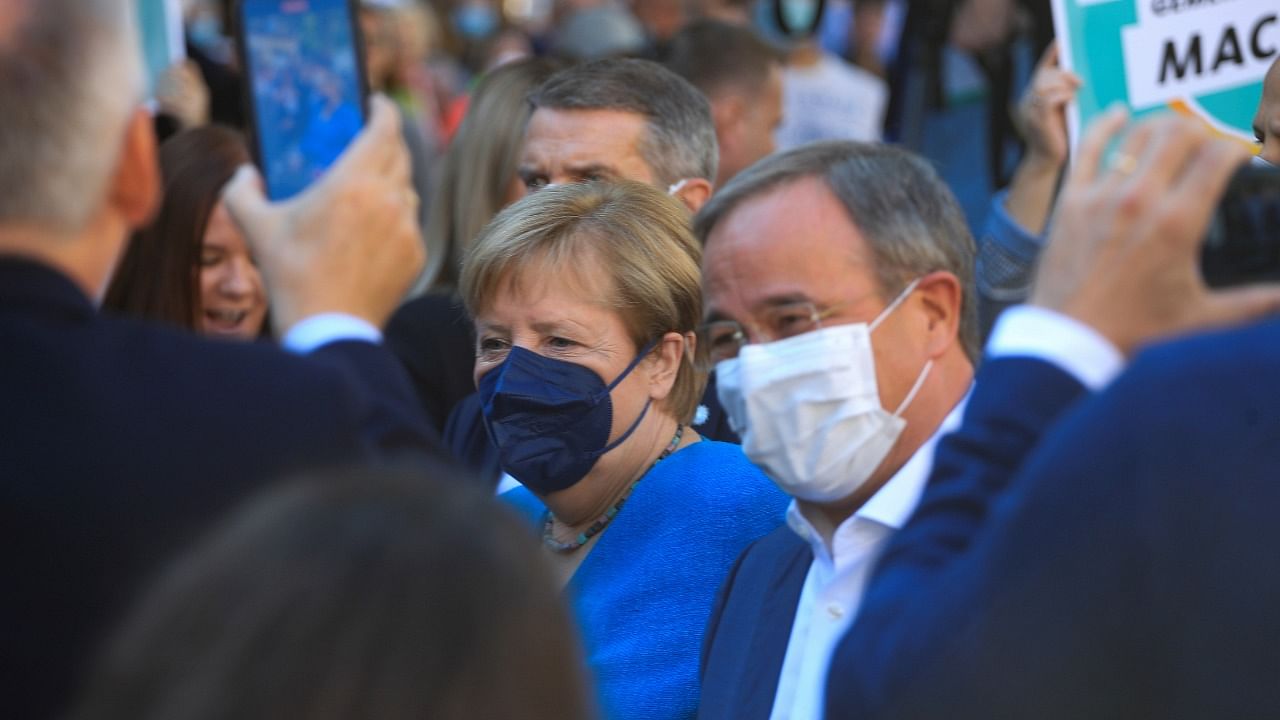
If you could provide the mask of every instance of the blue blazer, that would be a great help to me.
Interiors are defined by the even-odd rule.
[[[704,638],[701,668],[701,702],[698,714],[699,719],[748,720],[769,720],[800,594],[813,559],[812,549],[785,524],[748,547],[738,559],[721,589]]]
[[[1206,335],[1158,347],[1143,354],[1105,393],[1075,403],[1082,391],[1060,371],[1035,361],[1000,360],[983,368],[962,429],[942,443],[929,489],[916,516],[895,538],[871,581],[859,618],[838,649],[828,680],[828,716],[867,718],[1280,718],[1280,566],[1275,559],[1280,543],[1280,382],[1280,322],[1271,321],[1244,329]]]
[[[434,453],[436,445],[402,371],[391,353],[368,343],[335,343],[301,359],[264,344],[206,341],[194,335],[98,314],[86,296],[63,275],[35,263],[0,258],[0,523],[0,674],[5,688],[4,715],[16,718],[46,719],[65,706],[102,635],[128,605],[140,584],[220,516],[274,476],[306,467],[408,453]]]

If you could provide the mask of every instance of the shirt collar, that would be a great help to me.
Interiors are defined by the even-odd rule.
[[[931,437],[926,440],[896,474],[852,516],[835,529],[834,537],[838,538],[849,533],[851,529],[859,520],[875,522],[892,530],[900,529],[908,520],[918,504],[928,483],[937,443],[940,437],[959,428],[972,388],[945,418]],[[800,510],[797,502],[793,498],[787,510],[787,523],[792,530],[809,544],[817,557],[829,558],[830,553],[823,540],[823,535]]]

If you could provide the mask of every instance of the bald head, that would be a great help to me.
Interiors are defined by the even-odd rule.
[[[132,111],[142,99],[142,68],[133,25],[133,3],[126,0],[8,0],[0,4],[0,104],[6,115],[0,126],[0,188],[0,225],[23,225],[70,231],[80,230],[104,200],[110,175],[120,153],[125,129]]]

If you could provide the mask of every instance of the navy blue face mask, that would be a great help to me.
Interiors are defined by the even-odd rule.
[[[543,495],[570,487],[585,477],[600,457],[623,443],[638,426],[649,408],[649,401],[628,429],[613,443],[608,442],[613,419],[611,392],[656,345],[656,341],[645,346],[627,368],[608,386],[594,371],[582,365],[546,357],[520,347],[512,347],[503,363],[483,376],[478,387],[486,429],[499,454],[501,468],[534,492]]]

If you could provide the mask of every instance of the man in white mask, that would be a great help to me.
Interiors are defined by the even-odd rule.
[[[707,320],[698,337],[700,358],[716,368],[721,402],[748,455],[794,498],[786,525],[744,551],[723,589],[705,638],[700,718],[819,718],[826,672],[834,645],[855,617],[867,576],[889,537],[911,514],[926,484],[937,436],[957,426],[973,376],[977,342],[976,314],[971,293],[974,246],[962,213],[948,189],[923,160],[897,148],[851,142],[813,144],[765,160],[742,173],[710,201],[694,223],[705,245],[703,273]]]

